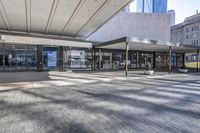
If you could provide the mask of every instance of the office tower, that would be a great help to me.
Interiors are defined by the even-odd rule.
[[[137,0],[137,12],[150,13],[160,13],[164,14],[167,13],[167,0]]]
[[[166,13],[170,15],[170,25],[173,26],[175,25],[175,10],[170,10]]]

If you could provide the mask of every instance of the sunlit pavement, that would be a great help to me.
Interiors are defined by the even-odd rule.
[[[94,132],[109,133],[139,133],[143,132],[150,133],[200,133],[200,74],[173,74],[171,75],[163,74],[151,76],[130,74],[126,79],[123,72],[92,73],[88,74],[82,73],[70,73],[50,72],[48,75],[48,80],[19,82],[5,83],[0,83],[0,132],[4,133],[27,133],[31,132],[36,133],[55,133],[66,132],[75,133],[73,132],[88,133]]]

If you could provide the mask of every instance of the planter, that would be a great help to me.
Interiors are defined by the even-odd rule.
[[[178,69],[179,72],[183,73],[187,73],[188,71],[188,69]]]
[[[144,74],[147,75],[153,75],[154,71],[155,70],[144,70]]]

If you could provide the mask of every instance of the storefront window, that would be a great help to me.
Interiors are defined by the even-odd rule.
[[[150,62],[152,67],[153,67],[153,54],[151,53],[141,53],[140,56],[140,64],[141,68],[144,68],[147,63]]]
[[[156,68],[163,68],[164,66],[164,54],[162,53],[156,53]]]
[[[92,54],[89,48],[87,51],[86,49],[68,49],[66,52],[65,56],[66,55],[65,59],[66,58],[67,69],[91,69],[92,67]]]
[[[12,45],[6,44],[2,45],[1,43],[0,54],[0,70],[11,71],[21,71],[32,70],[36,70],[37,68],[37,48],[36,46],[22,45]]]

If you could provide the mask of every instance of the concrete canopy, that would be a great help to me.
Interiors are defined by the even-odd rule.
[[[0,40],[0,44],[4,44],[8,45],[11,44],[28,45],[41,45],[46,46],[44,45],[49,46],[60,46],[73,47],[90,48],[88,49],[92,48],[92,42],[76,39],[72,40],[68,39],[58,39],[44,38],[30,37],[18,36],[2,35],[1,38],[3,40]]]
[[[29,35],[38,34],[47,35],[64,36],[81,38],[85,38],[91,34],[100,27],[118,12],[124,8],[128,4],[133,0],[0,0],[0,33],[19,34],[25,34]]]
[[[131,50],[143,51],[160,52],[169,52],[169,47],[171,47],[173,53],[174,52],[185,53],[189,53],[196,52],[198,48],[199,50],[200,48],[200,46],[195,46],[180,44],[176,44],[168,42],[158,41],[145,39],[131,38],[125,37],[123,38],[122,38],[114,40],[108,42],[95,44],[95,48],[110,49],[126,50],[126,43],[128,43],[128,49]]]

